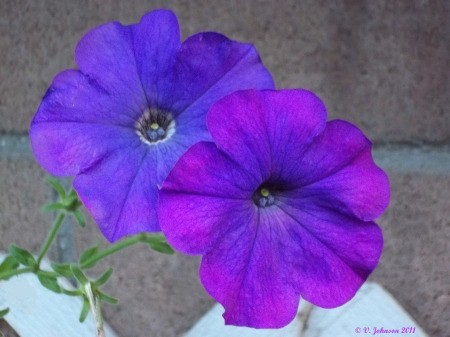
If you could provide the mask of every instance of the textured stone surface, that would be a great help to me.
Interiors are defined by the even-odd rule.
[[[42,215],[39,210],[43,204],[47,201],[51,194],[50,189],[44,184],[44,174],[32,160],[28,159],[6,159],[0,157],[0,250],[7,250],[9,244],[14,243],[27,247],[30,250],[36,252],[39,248],[44,240],[51,223],[51,217],[47,215]]]
[[[369,136],[379,142],[440,143],[450,140],[450,115],[447,110],[450,105],[450,83],[447,66],[450,49],[450,2],[443,0],[361,1],[357,0],[336,2],[326,1],[234,1],[222,0],[207,3],[203,1],[141,1],[137,0],[63,1],[6,0],[0,2],[0,53],[2,64],[0,71],[0,111],[2,118],[0,129],[18,132],[26,131],[30,119],[53,76],[60,70],[73,66],[73,49],[77,41],[89,28],[110,20],[118,20],[124,23],[136,22],[145,11],[160,7],[170,8],[176,11],[180,19],[184,36],[203,30],[214,30],[222,32],[235,39],[253,42],[258,48],[267,66],[273,73],[279,87],[304,87],[316,91],[325,101],[332,117],[348,119],[362,126]]]
[[[381,261],[372,278],[386,287],[404,307],[430,335],[436,337],[445,336],[450,330],[450,322],[448,318],[448,308],[450,308],[450,290],[449,286],[450,274],[449,264],[450,252],[450,221],[449,206],[450,176],[434,174],[398,174],[390,173],[392,193],[391,204],[389,209],[380,222],[384,232],[385,247]]]

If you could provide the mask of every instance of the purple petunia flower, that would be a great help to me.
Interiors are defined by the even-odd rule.
[[[371,154],[371,142],[354,126],[340,119],[326,123],[326,110],[321,100],[312,93],[305,90],[260,91],[249,90],[234,93],[218,101],[207,115],[207,125],[214,142],[200,142],[188,150],[180,159],[166,179],[160,192],[159,213],[162,229],[168,240],[176,249],[189,254],[203,254],[199,276],[208,293],[225,307],[225,323],[260,328],[276,328],[284,326],[294,318],[301,297],[321,307],[329,308],[339,306],[351,299],[376,266],[381,254],[383,243],[381,230],[372,220],[378,217],[389,204],[389,184],[386,174],[374,164]]]
[[[111,241],[139,232],[160,230],[156,214],[158,188],[181,154],[197,141],[210,139],[205,123],[206,112],[216,100],[239,89],[262,88],[273,88],[272,78],[263,65],[254,47],[248,44],[232,41],[217,33],[198,33],[181,43],[178,23],[175,15],[166,9],[147,13],[138,24],[124,26],[116,22],[105,24],[90,31],[79,42],[75,51],[75,60],[80,70],[66,70],[56,76],[46,94],[31,124],[30,135],[33,152],[41,165],[52,174],[59,176],[75,176],[73,184],[81,199],[99,225],[104,235]]]

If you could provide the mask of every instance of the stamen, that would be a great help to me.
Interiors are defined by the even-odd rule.
[[[261,188],[256,191],[253,196],[253,200],[256,205],[260,207],[265,207],[273,205],[275,201],[275,199],[268,188]]]
[[[154,144],[158,142],[165,141],[173,135],[175,131],[175,122],[171,114],[165,111],[157,109],[149,109],[144,112],[136,123],[136,132],[142,141],[150,145]]]
[[[260,193],[262,193],[260,194],[264,197],[268,197],[270,193],[270,191],[268,189],[264,188],[262,188]]]

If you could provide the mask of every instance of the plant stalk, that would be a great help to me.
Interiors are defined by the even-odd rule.
[[[48,251],[56,236],[58,232],[65,217],[65,213],[61,212],[62,213],[59,213],[48,235],[44,244],[41,248],[40,252],[37,259],[37,265],[39,269],[40,264]]]
[[[85,290],[87,295],[90,306],[91,311],[96,325],[96,330],[97,332],[96,337],[106,337],[104,330],[104,326],[101,308],[101,304],[97,297],[93,294],[91,284],[89,281],[85,286]]]
[[[101,251],[85,261],[79,266],[82,268],[86,268],[86,266],[94,265],[97,262],[108,256],[113,254],[127,247],[140,242],[145,242],[145,234],[142,233],[137,235],[125,238],[109,246],[105,249]]]
[[[8,270],[0,274],[0,280],[5,280],[10,278],[10,277],[31,272],[35,271],[34,270],[33,268],[29,267],[25,268],[19,269],[9,270]]]

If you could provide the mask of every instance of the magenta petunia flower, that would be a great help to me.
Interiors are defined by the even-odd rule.
[[[138,24],[124,26],[116,22],[105,24],[90,31],[79,42],[75,51],[75,60],[80,70],[66,70],[56,76],[46,94],[31,124],[30,135],[33,151],[39,163],[51,174],[59,176],[75,176],[73,186],[108,240],[115,241],[123,236],[140,232],[160,230],[156,214],[158,188],[181,154],[196,142],[210,139],[205,123],[206,112],[216,100],[239,89],[262,88],[273,88],[273,82],[252,45],[232,41],[217,33],[198,33],[181,43],[178,23],[175,15],[166,9],[147,13]]]
[[[225,323],[260,328],[276,328],[284,326],[294,318],[301,297],[320,307],[331,308],[341,305],[350,300],[376,266],[381,254],[383,243],[381,229],[373,222],[387,206],[389,199],[389,185],[387,176],[373,161],[371,154],[371,142],[354,126],[340,119],[326,123],[326,110],[321,100],[312,93],[305,90],[260,91],[250,90],[233,93],[217,102],[207,115],[207,125],[214,142],[199,142],[184,154],[166,179],[160,192],[159,213],[162,228],[168,240],[176,249],[189,254],[203,254],[199,276],[208,293],[225,307]]]

